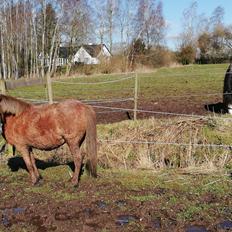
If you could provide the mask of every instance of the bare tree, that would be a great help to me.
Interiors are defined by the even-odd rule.
[[[109,44],[109,48],[110,52],[112,52],[113,42],[113,33],[116,25],[115,20],[119,7],[118,3],[119,4],[118,0],[107,0],[106,7],[106,11],[107,21],[106,25],[107,25],[108,36]]]
[[[120,41],[121,45],[126,45],[122,48],[128,47],[131,42],[136,34],[134,31],[135,29],[134,22],[135,24],[135,18],[138,1],[139,0],[129,0],[125,1],[121,0],[118,0],[118,4],[116,13],[115,18],[116,16],[116,22],[118,22],[114,25],[118,28],[114,31],[117,31],[118,29],[120,36]]]
[[[101,44],[103,44],[107,37],[107,25],[106,4],[106,0],[97,0],[92,2],[92,9],[94,9],[94,21],[95,33],[97,37]]]
[[[42,24],[43,25],[42,28],[42,39],[41,43],[42,41],[41,57],[41,74],[43,79],[45,75],[44,67],[45,59],[45,36],[46,30],[45,32],[46,28],[46,0],[41,0],[42,12],[43,13],[42,16],[43,16],[42,19],[43,19]]]
[[[219,27],[222,27],[223,25],[224,15],[225,11],[224,13],[224,8],[220,6],[217,6],[214,10],[211,17],[210,18],[210,23],[212,32],[215,28]]]
[[[181,40],[180,45],[181,47],[190,46],[194,47],[196,46],[197,32],[197,23],[198,25],[197,16],[197,11],[198,5],[196,1],[193,1],[188,8],[183,11],[183,20],[182,18],[183,24],[183,30],[181,34]]]
[[[137,10],[136,23],[136,29],[137,27],[136,33],[137,35],[141,35],[141,37],[145,42],[147,46],[148,47],[160,45],[163,41],[164,37],[165,21],[163,16],[162,7],[162,2],[155,3],[157,2],[153,0],[139,0],[138,11]]]
[[[225,41],[224,42],[226,46],[230,49],[230,54],[232,50],[232,24],[230,27],[229,25],[226,29],[225,27],[225,40],[224,38]]]

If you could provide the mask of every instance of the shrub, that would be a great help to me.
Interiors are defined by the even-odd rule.
[[[180,52],[178,54],[177,52],[177,57],[178,61],[184,65],[187,65],[193,63],[195,59],[195,55],[196,53],[195,48],[191,45],[188,45],[184,46],[180,48]]]

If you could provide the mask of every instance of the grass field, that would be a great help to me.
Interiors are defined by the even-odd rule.
[[[217,65],[197,65],[184,67],[168,68],[163,68],[152,71],[154,72],[142,73],[138,73],[139,81],[139,97],[144,99],[153,100],[157,98],[194,94],[221,93],[222,91],[224,77],[228,64],[219,64]],[[86,83],[105,82],[119,79],[130,76],[135,76],[135,74],[117,74],[113,75],[102,75],[83,77],[68,79],[61,79],[69,84],[59,83],[53,83],[53,87],[54,99],[60,99],[70,97],[81,99],[95,99],[133,97],[134,83],[134,79],[128,79],[130,80],[115,83],[99,84],[94,85],[82,84],[78,85],[78,83]],[[34,86],[18,88],[14,90],[10,90],[9,93],[14,96],[36,99],[45,99],[47,98],[45,86],[41,85],[42,86]]]

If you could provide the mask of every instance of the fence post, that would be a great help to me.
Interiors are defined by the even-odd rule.
[[[134,96],[134,120],[137,120],[137,116],[138,104],[138,76],[136,72],[135,81]]]
[[[47,78],[47,88],[48,94],[49,104],[52,104],[53,102],[53,101],[52,86],[50,72],[48,72],[46,76],[47,76],[46,80]]]
[[[0,80],[0,88],[1,94],[4,94],[5,96],[6,92],[6,84],[4,80]]]

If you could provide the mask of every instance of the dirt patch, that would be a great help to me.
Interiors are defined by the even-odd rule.
[[[214,97],[208,101],[206,101],[198,97],[193,98],[189,97],[181,98],[169,97],[165,99],[140,99],[138,105],[138,109],[148,111],[153,111],[157,113],[138,112],[138,119],[146,118],[151,117],[168,117],[173,116],[165,113],[196,115],[207,115],[213,112],[210,111],[215,111],[220,114],[223,113],[222,102],[220,105],[221,98]],[[124,120],[133,119],[133,111],[122,111],[115,109],[111,109],[97,108],[102,106],[118,108],[133,109],[134,107],[133,102],[125,102],[121,103],[99,105],[95,109],[97,113],[97,117],[98,123],[111,123],[120,121]]]

